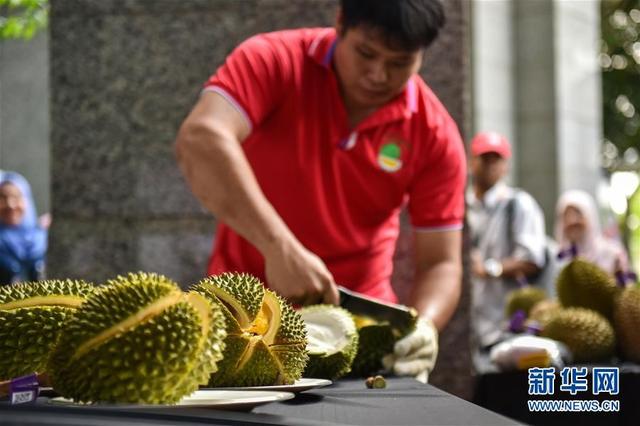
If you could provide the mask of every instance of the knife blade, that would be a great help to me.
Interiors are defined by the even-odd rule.
[[[391,326],[402,330],[406,330],[413,327],[416,321],[418,315],[416,309],[402,305],[385,302],[348,289],[342,286],[338,285],[340,301],[340,306],[357,315],[361,315],[371,317],[379,321],[388,321]]]

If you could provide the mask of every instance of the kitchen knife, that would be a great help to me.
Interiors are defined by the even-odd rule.
[[[342,286],[338,286],[340,301],[340,306],[354,314],[358,315],[367,316],[379,321],[388,321],[392,327],[402,330],[406,330],[414,326],[418,315],[416,309],[402,305],[385,302],[362,294],[348,289]]]

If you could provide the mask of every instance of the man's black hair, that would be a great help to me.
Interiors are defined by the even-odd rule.
[[[341,0],[343,31],[362,25],[376,31],[380,31],[388,44],[407,50],[414,50],[427,47],[437,38],[439,30],[445,24],[445,15],[442,0]]]

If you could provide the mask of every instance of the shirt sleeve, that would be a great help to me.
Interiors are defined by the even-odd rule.
[[[268,34],[262,34],[251,38],[240,44],[226,59],[224,63],[207,81],[204,86],[204,90],[217,92],[230,102],[248,121],[252,128],[260,124],[281,101],[285,92],[285,88],[292,74],[292,65],[290,49],[285,46],[284,41]]]
[[[432,139],[428,145],[429,149],[420,154],[423,160],[409,189],[409,211],[412,224],[416,231],[462,230],[465,204],[464,197],[464,192],[466,181],[466,160],[463,143],[457,128],[452,119],[447,115],[435,132],[431,135]]]
[[[546,237],[543,213],[536,201],[527,193],[518,192],[515,196],[515,202],[513,214],[513,235],[515,246],[513,257],[532,262],[542,268],[545,264],[545,257]]]

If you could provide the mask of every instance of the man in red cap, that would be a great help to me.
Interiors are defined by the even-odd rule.
[[[474,342],[479,348],[487,348],[500,340],[506,327],[504,303],[506,295],[523,283],[536,277],[545,265],[546,238],[543,213],[535,200],[525,191],[509,187],[503,180],[508,171],[511,148],[508,140],[496,132],[481,132],[472,139],[470,164],[472,187],[467,197],[469,222],[472,240],[472,327]]]

